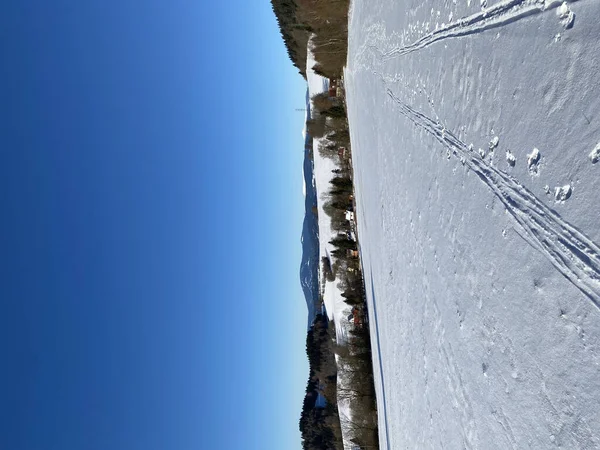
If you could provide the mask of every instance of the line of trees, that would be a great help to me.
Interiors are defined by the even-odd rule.
[[[362,318],[358,326],[348,325],[348,340],[342,345],[338,344],[335,349],[337,357],[338,373],[343,375],[339,377],[337,399],[350,405],[350,413],[346,416],[341,417],[341,423],[351,442],[362,448],[379,449],[377,409],[372,360],[372,355],[366,298],[366,291],[360,262],[353,252],[358,249],[356,230],[351,222],[346,219],[346,211],[354,211],[354,190],[351,164],[343,163],[348,160],[338,158],[339,166],[334,170],[323,211],[331,218],[331,228],[337,234],[328,242],[335,248],[331,253],[334,260],[331,265],[333,274],[337,280],[345,302]],[[341,144],[330,139],[328,134],[324,148],[319,148],[319,152],[324,156],[338,156],[337,150]],[[343,107],[321,96],[313,98],[313,104],[315,108],[328,110]],[[351,152],[349,136],[344,143],[345,152]],[[334,119],[346,122],[344,108],[344,116]],[[326,116],[327,121],[332,119],[332,115]]]
[[[340,78],[347,60],[348,35],[348,22],[349,0],[271,0],[273,10],[277,19],[281,34],[292,62],[299,70],[302,75],[306,77],[307,48],[309,40],[312,36],[312,51],[317,63],[313,69],[317,73],[328,78]]]
[[[325,315],[318,314],[307,334],[306,345],[306,352],[308,357],[310,369],[299,425],[302,438],[303,450],[343,450],[340,419],[337,404],[337,365],[335,359],[335,334]],[[324,408],[316,404],[320,394],[327,400]]]

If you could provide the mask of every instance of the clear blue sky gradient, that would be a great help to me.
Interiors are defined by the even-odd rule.
[[[0,6],[1,89],[0,240],[0,346],[2,357],[0,397],[0,448],[10,450],[83,450],[300,449],[298,422],[308,369],[304,349],[306,310],[298,278],[303,207],[302,183],[303,113],[305,83],[287,57],[269,2],[182,0],[55,0],[7,1]]]

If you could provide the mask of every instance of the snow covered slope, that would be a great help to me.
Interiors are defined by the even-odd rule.
[[[346,79],[356,184],[358,229],[371,313],[382,447],[392,449],[442,448],[457,449],[590,449],[600,447],[600,164],[594,150],[600,141],[600,0],[583,0],[567,3],[531,0],[486,1],[354,0],[351,17],[349,59]]]

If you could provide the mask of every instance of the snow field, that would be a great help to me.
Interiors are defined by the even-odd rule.
[[[370,310],[382,448],[396,449],[437,448],[497,449],[600,448],[600,274],[600,174],[597,163],[600,158],[600,86],[597,82],[600,60],[600,2],[585,0],[574,2],[511,0],[478,4],[472,1],[396,2],[388,0],[354,0],[351,14],[349,59],[346,77],[356,188],[357,218]]]

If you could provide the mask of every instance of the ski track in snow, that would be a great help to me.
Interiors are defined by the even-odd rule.
[[[496,28],[504,26],[529,16],[562,7],[565,2],[561,0],[507,0],[474,14],[449,23],[427,34],[409,45],[396,47],[388,51],[384,52],[374,45],[369,47],[380,53],[383,61],[417,51],[442,40],[472,35]],[[567,28],[572,26],[572,20],[569,24]]]
[[[570,1],[503,0],[475,14],[470,2],[433,2],[423,7],[417,0],[400,4],[391,0],[355,0],[351,16],[347,87],[356,180],[357,214],[369,309],[373,316],[371,329],[381,448],[499,448],[598,448],[598,313],[600,309],[600,253],[596,201],[600,127],[589,114],[597,109],[597,84],[575,81],[592,80],[597,69],[598,1]],[[565,101],[554,106],[545,89],[558,79]],[[453,21],[430,33],[428,9]],[[551,131],[563,125],[573,134],[569,140]],[[573,26],[556,46],[557,31]],[[577,107],[585,110],[584,121],[576,120]],[[451,171],[437,156],[452,160]],[[523,128],[514,117],[523,117]]]
[[[388,96],[398,105],[400,113],[411,121],[417,126],[431,135],[472,171],[476,173],[483,183],[495,194],[522,229],[521,237],[529,244],[541,252],[553,265],[556,269],[584,294],[600,310],[600,248],[590,239],[563,219],[514,178],[492,166],[476,156],[475,152],[469,151],[469,147],[439,122],[415,110],[400,100],[391,89],[386,88]]]
[[[382,398],[383,414],[382,414],[385,427],[385,436],[387,447],[387,449],[391,449],[390,442],[390,436],[387,411],[388,411],[385,392],[385,382],[384,371],[382,361],[380,336],[379,327],[379,320],[374,320],[374,330],[376,338],[376,346],[378,358],[380,380],[383,394]],[[371,276],[370,280],[372,297],[372,302],[374,317],[378,318],[377,311],[374,284],[372,277],[372,267],[370,271]],[[363,267],[363,274],[365,273]]]

